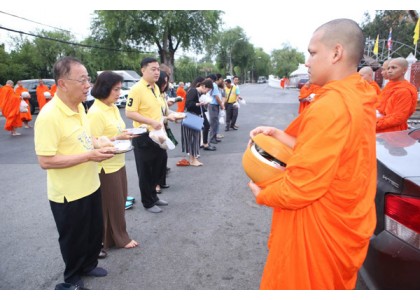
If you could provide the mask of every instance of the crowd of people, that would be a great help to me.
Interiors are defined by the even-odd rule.
[[[63,57],[56,62],[53,68],[57,88],[51,101],[40,103],[40,111],[35,123],[35,149],[40,166],[48,172],[47,181],[48,198],[59,235],[60,250],[65,264],[64,283],[56,287],[60,289],[70,286],[74,288],[84,288],[83,276],[103,277],[108,271],[98,266],[98,259],[107,257],[106,250],[112,247],[130,249],[140,244],[128,235],[125,217],[126,204],[129,198],[127,194],[128,186],[125,163],[125,154],[117,149],[117,142],[129,141],[134,153],[142,205],[147,212],[160,213],[169,203],[158,198],[162,188],[168,188],[166,181],[168,157],[167,153],[169,137],[174,144],[178,143],[167,122],[182,122],[186,112],[193,113],[205,120],[203,128],[194,131],[181,124],[181,141],[183,150],[189,157],[188,166],[203,166],[198,160],[200,149],[215,151],[216,147],[209,143],[209,132],[212,125],[214,143],[221,142],[218,125],[209,123],[205,113],[212,104],[217,117],[215,121],[220,122],[218,114],[225,105],[233,105],[239,98],[239,86],[235,90],[229,79],[225,88],[221,75],[211,75],[206,79],[199,76],[186,91],[182,82],[175,93],[181,100],[175,99],[168,94],[171,69],[150,57],[142,60],[140,66],[142,77],[129,91],[125,112],[126,117],[131,120],[133,129],[144,128],[142,132],[135,133],[127,129],[119,110],[114,104],[119,98],[123,80],[121,76],[110,71],[101,72],[93,85],[82,62],[72,57]],[[236,117],[228,119],[229,128],[237,130]],[[88,93],[95,99],[89,107],[84,106]],[[169,109],[177,102],[177,112]],[[41,89],[45,89],[45,85],[40,82]],[[18,89],[25,96],[26,91]],[[84,176],[76,176],[82,172]]]
[[[5,131],[10,131],[11,136],[19,136],[22,134],[16,130],[21,127],[28,128],[33,128],[29,123],[32,119],[31,108],[31,101],[30,103],[31,96],[28,90],[22,85],[22,81],[18,81],[15,87],[13,80],[7,80],[6,84],[0,88],[0,110],[6,119],[6,123],[4,127]],[[54,95],[56,88],[56,84],[52,85],[50,89],[44,83],[42,79],[40,79],[36,89],[36,93],[39,109],[40,111],[47,102],[51,100]]]
[[[363,54],[364,40],[360,27],[353,20],[337,19],[324,24],[314,32],[308,47],[310,56],[306,63],[311,75],[310,82],[299,92],[301,104],[297,118],[284,130],[266,126],[257,127],[250,132],[250,139],[261,133],[276,138],[286,134],[294,138],[293,153],[280,177],[263,188],[251,181],[248,185],[258,204],[273,207],[271,232],[268,243],[269,251],[261,282],[261,289],[353,289],[376,223],[374,198],[376,189],[376,166],[375,137],[377,132],[403,130],[407,128],[407,119],[414,111],[417,104],[417,90],[403,78],[408,66],[404,58],[394,58],[386,62],[386,77],[389,81],[381,91],[371,83],[372,72],[367,68],[356,71]],[[177,166],[202,167],[199,150],[216,151],[224,136],[220,131],[221,123],[225,131],[238,130],[238,103],[241,99],[238,77],[224,79],[221,74],[210,74],[207,78],[197,77],[186,90],[182,81],[175,94],[183,100],[178,102],[169,94],[171,69],[149,56],[140,62],[142,78],[130,89],[125,110],[126,117],[132,121],[132,127],[145,129],[139,134],[127,129],[119,110],[114,104],[120,96],[123,77],[110,71],[102,72],[92,86],[86,67],[75,57],[62,57],[53,66],[56,91],[46,90],[42,82],[38,97],[40,112],[35,123],[35,150],[40,166],[47,171],[48,198],[59,235],[59,244],[64,263],[64,282],[76,288],[84,288],[83,276],[104,277],[108,271],[98,266],[101,250],[113,247],[129,249],[137,247],[139,243],[130,237],[126,229],[125,212],[128,188],[124,151],[118,151],[117,142],[128,141],[133,148],[142,206],[149,213],[159,213],[170,203],[158,198],[162,188],[168,188],[166,181],[169,141],[174,144],[179,143],[171,132],[169,122],[181,122],[181,150],[188,156],[178,162]],[[21,102],[28,100],[26,90],[19,85],[14,91],[13,82],[8,81],[0,93],[0,108],[5,116],[7,128],[15,136],[23,121],[28,128],[31,115],[20,111]],[[184,121],[188,112],[201,120],[201,127],[196,128]],[[89,92],[95,100],[89,108],[83,106]],[[51,102],[42,98],[47,92],[53,95]],[[177,102],[177,111],[170,110]]]

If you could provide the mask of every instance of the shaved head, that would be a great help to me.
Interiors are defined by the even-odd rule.
[[[406,59],[402,57],[397,57],[399,58],[394,58],[389,61],[395,63],[396,63],[402,68],[407,70],[408,68],[408,63]]]
[[[373,77],[373,69],[370,67],[369,66],[365,66],[359,70],[359,73],[362,77],[363,78],[369,82],[371,82]]]
[[[326,23],[319,27],[315,32],[319,31],[323,32],[322,41],[325,45],[333,47],[337,44],[341,44],[346,51],[349,62],[357,66],[361,60],[363,56],[365,39],[362,31],[358,24],[354,21],[349,19],[337,19]]]

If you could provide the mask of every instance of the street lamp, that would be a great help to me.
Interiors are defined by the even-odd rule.
[[[229,55],[229,59],[230,71],[230,75],[233,75],[232,60],[232,49],[233,47],[236,43],[237,42],[244,39],[245,38],[240,38],[238,39],[234,42],[230,48]]]

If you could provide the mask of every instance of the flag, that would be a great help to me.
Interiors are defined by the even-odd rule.
[[[378,50],[379,46],[379,35],[378,33],[374,46],[373,53],[376,55],[378,55],[379,49]]]
[[[392,29],[391,27],[389,34],[387,43],[388,49],[390,52],[392,49]]]
[[[417,44],[419,38],[420,26],[420,18],[419,18],[415,27],[414,32],[413,39],[414,45],[418,45]]]

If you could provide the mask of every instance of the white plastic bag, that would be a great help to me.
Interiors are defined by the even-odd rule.
[[[219,124],[223,125],[227,122],[225,120],[226,118],[226,112],[225,110],[221,110],[219,114]]]
[[[167,150],[171,150],[175,149],[175,145],[173,143],[168,137],[166,133],[165,129],[162,122],[162,127],[158,130],[154,130],[150,131],[149,136],[152,140],[160,146],[160,148]]]
[[[239,103],[242,105],[246,105],[246,103],[245,99],[241,98],[240,100],[239,98]]]

